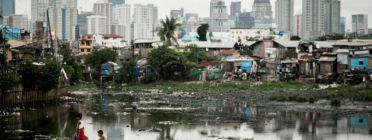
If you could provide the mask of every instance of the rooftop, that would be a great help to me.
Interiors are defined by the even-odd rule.
[[[289,48],[294,48],[298,47],[299,43],[299,41],[279,41],[275,40],[277,41],[273,41],[284,47]]]
[[[238,51],[239,50],[223,50],[219,53],[222,55],[231,55]]]

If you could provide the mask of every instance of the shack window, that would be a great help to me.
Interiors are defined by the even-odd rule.
[[[81,49],[81,52],[84,52],[84,49]]]
[[[359,61],[359,65],[364,65],[364,61]]]
[[[90,52],[92,50],[88,49],[87,48],[87,52]]]

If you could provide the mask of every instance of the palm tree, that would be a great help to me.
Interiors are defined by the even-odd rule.
[[[175,34],[178,29],[179,28],[183,25],[179,23],[178,24],[175,18],[170,18],[166,17],[166,19],[161,19],[161,21],[162,27],[157,27],[156,31],[158,36],[159,36],[162,41],[166,42],[167,46],[172,46],[171,42],[172,40],[176,42],[178,46],[177,38],[176,40],[176,34]]]

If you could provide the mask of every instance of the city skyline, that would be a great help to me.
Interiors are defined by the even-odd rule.
[[[159,18],[163,18],[166,16],[170,16],[170,11],[174,9],[179,9],[184,8],[186,13],[198,13],[200,18],[205,17],[209,17],[209,6],[210,0],[196,1],[198,0],[190,0],[186,2],[180,2],[180,0],[158,0],[154,1],[144,0],[126,0],[125,2],[133,7],[135,3],[136,4],[153,4],[158,7],[159,11]],[[346,30],[351,30],[352,27],[351,18],[353,14],[366,14],[372,17],[372,11],[369,10],[372,6],[367,4],[360,4],[365,3],[371,2],[368,0],[341,0],[341,16],[346,18]],[[16,14],[28,14],[28,18],[31,18],[31,7],[26,5],[31,5],[31,0],[16,0]],[[78,6],[79,12],[84,11],[92,11],[94,2],[99,0],[78,0]],[[245,10],[250,13],[254,0],[246,0],[242,2],[242,11]],[[294,5],[294,14],[298,13],[301,9],[302,5],[302,0],[295,0]],[[237,0],[224,0],[227,6],[227,10],[230,11],[230,6],[231,2],[239,1]],[[273,10],[273,16],[275,16],[275,0],[270,0]],[[369,18],[369,27],[372,27],[372,18]],[[194,3],[197,3],[201,6],[195,6]],[[168,7],[166,6],[172,5],[172,7]],[[133,16],[133,8],[131,13]]]

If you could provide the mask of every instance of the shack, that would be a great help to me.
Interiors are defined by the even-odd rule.
[[[205,51],[207,55],[211,57],[213,56],[217,56],[219,55],[221,51],[226,50],[230,50],[234,49],[237,44],[236,42],[179,42],[179,46],[183,46],[184,47],[190,45],[196,45],[199,49],[200,50]]]
[[[316,68],[315,58],[311,55],[302,55],[298,61],[299,63],[299,79],[300,81],[309,82],[315,82],[315,75],[316,71],[315,66]]]
[[[349,61],[350,49],[339,49],[336,51],[337,57],[337,73],[340,74],[347,72],[350,72],[350,66]]]
[[[351,50],[349,51],[350,55],[349,60],[351,70],[362,71],[367,69],[371,69],[372,67],[372,61],[371,54],[370,50]]]
[[[324,55],[326,56],[321,56],[319,60],[318,58],[317,74],[317,78],[321,80],[326,80],[332,82],[336,78],[337,72],[337,60],[336,62],[337,56],[335,55]]]
[[[280,68],[278,65],[278,69],[280,69],[280,81],[289,80],[289,79],[293,80],[297,79],[298,67],[298,60],[296,59],[289,59],[281,61],[281,63]]]
[[[147,58],[148,54],[154,49],[159,48],[157,47],[163,46],[163,42],[155,40],[135,40],[133,44],[134,46],[133,56],[138,56],[140,52],[141,53],[141,57],[143,58]]]
[[[274,41],[273,46],[273,47],[278,49],[277,54],[277,58],[281,59],[290,58],[296,58],[297,48],[299,44],[299,41]]]

